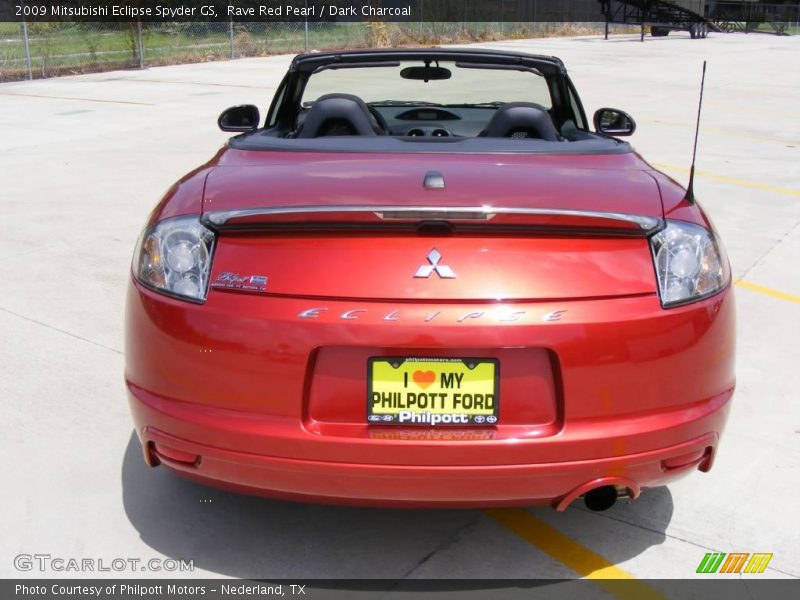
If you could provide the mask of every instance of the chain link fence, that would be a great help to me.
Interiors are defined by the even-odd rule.
[[[555,35],[576,35],[602,32],[602,23],[463,23],[441,22],[391,23],[331,23],[275,22],[229,23],[221,22],[93,23],[0,23],[0,81],[8,81],[154,66],[323,50],[396,46],[420,44],[425,45]]]
[[[506,22],[432,22],[425,21],[400,23],[370,22],[335,23],[273,22],[186,22],[130,23],[78,22],[0,23],[0,82],[122,69],[320,50],[472,42],[563,35],[585,35],[602,33],[605,25],[599,22],[597,2],[585,0],[579,3],[569,3],[569,23],[554,22],[557,15],[535,15],[539,20],[527,22],[507,22],[520,16],[512,14],[501,16]],[[782,33],[798,33],[800,24],[800,7],[794,5],[774,9],[764,8],[765,16],[783,19]],[[612,31],[639,31],[636,27],[611,25]],[[729,3],[717,2],[714,10],[720,11]]]
[[[758,32],[775,33],[785,35],[800,34],[800,4],[796,3],[777,4],[720,0],[706,1],[705,16],[716,23],[723,31],[734,32]]]

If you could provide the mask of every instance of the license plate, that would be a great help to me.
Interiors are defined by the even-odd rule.
[[[495,425],[498,421],[498,389],[499,365],[497,359],[475,358],[425,358],[373,357],[368,360],[368,401],[367,420],[371,424],[432,426],[443,425],[476,425],[480,426]]]

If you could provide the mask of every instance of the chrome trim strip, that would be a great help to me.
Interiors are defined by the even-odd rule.
[[[283,206],[225,211],[215,211],[204,213],[201,218],[202,222],[208,226],[222,228],[234,219],[263,216],[273,216],[297,214],[372,213],[384,220],[440,219],[461,220],[489,220],[498,215],[530,215],[587,217],[635,224],[645,233],[652,233],[664,227],[662,218],[614,212],[562,209],[538,208],[518,208],[483,206],[475,207],[398,206],[332,205],[330,206]]]

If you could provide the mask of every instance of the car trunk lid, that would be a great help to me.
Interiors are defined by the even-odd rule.
[[[646,235],[661,223],[661,202],[655,182],[647,173],[631,168],[586,168],[586,161],[547,160],[522,161],[517,157],[398,156],[387,157],[293,160],[220,167],[209,175],[204,201],[204,220],[220,232],[211,280],[224,275],[267,277],[266,294],[334,299],[445,301],[494,301],[608,297],[655,293],[655,279]],[[423,184],[432,171],[443,178],[445,187],[427,188]]]
[[[357,206],[444,207],[456,208],[485,207],[516,209],[557,209],[625,214],[661,218],[663,214],[659,192],[654,179],[642,169],[642,161],[632,154],[587,156],[467,155],[379,155],[363,154],[338,157],[303,153],[276,154],[250,151],[228,151],[207,178],[203,207],[203,213],[301,207],[331,209]],[[440,187],[426,187],[426,176],[440,174],[442,183]]]

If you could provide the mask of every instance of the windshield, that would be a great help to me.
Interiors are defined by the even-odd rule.
[[[537,73],[528,71],[457,66],[454,62],[438,61],[431,65],[431,69],[438,67],[440,76],[450,76],[445,79],[412,79],[409,67],[417,68],[416,77],[423,73],[425,65],[421,60],[377,66],[323,70],[310,76],[302,98],[303,106],[309,106],[321,96],[332,93],[344,93],[356,95],[371,105],[391,105],[496,106],[503,103],[524,101],[538,103],[548,110],[553,106],[546,78]]]

